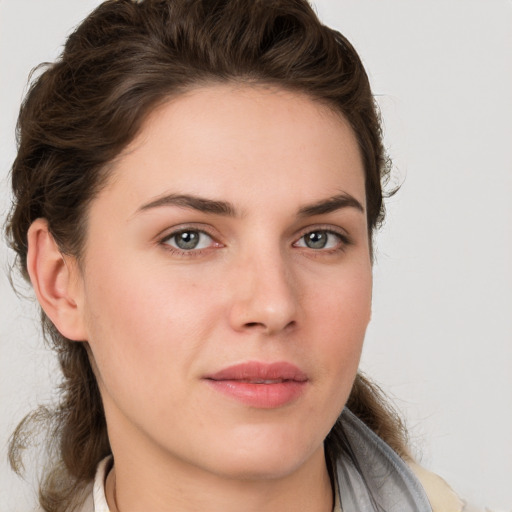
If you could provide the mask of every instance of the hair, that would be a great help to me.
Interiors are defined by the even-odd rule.
[[[36,218],[46,218],[50,232],[62,252],[80,259],[87,233],[88,207],[108,178],[109,165],[135,137],[145,119],[159,104],[190,89],[215,83],[263,84],[307,95],[345,117],[356,136],[364,164],[368,230],[371,237],[384,218],[383,187],[390,171],[383,145],[380,121],[365,69],[353,47],[342,34],[321,24],[307,0],[108,0],[95,9],[69,37],[58,61],[46,65],[32,85],[20,110],[17,128],[18,153],[11,170],[14,202],[5,230],[23,277],[27,277],[27,230]],[[44,510],[55,512],[73,509],[81,492],[93,478],[98,462],[111,452],[101,398],[88,356],[87,344],[66,340],[42,311],[42,323],[46,337],[57,354],[63,374],[59,404],[53,410],[42,409],[25,418],[14,433],[10,444],[10,459],[13,470],[22,471],[22,452],[35,420],[50,421],[53,455],[40,486],[39,499]],[[400,455],[407,455],[405,428],[379,389],[361,374],[357,375],[347,406]],[[331,461],[344,450],[341,422],[337,422],[325,442],[326,454]]]

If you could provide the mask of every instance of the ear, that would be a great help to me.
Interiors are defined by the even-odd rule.
[[[28,231],[28,243],[27,268],[37,299],[46,314],[61,334],[70,340],[81,341],[86,340],[86,332],[83,319],[83,312],[78,306],[82,292],[81,279],[76,259],[70,256],[63,255],[49,230],[46,219],[39,218],[34,221]]]

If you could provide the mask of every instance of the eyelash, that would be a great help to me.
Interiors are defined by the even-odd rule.
[[[330,248],[326,249],[325,248],[315,249],[307,247],[299,246],[307,249],[311,249],[312,253],[317,254],[333,254],[345,251],[352,243],[351,239],[344,233],[340,231],[335,230],[330,227],[324,227],[320,226],[313,229],[308,228],[303,232],[299,238],[293,245],[297,248],[297,243],[302,240],[308,235],[316,233],[321,233],[334,236],[339,240],[335,247]]]
[[[197,257],[202,255],[211,248],[212,244],[220,248],[224,245],[216,241],[214,236],[206,231],[206,230],[195,227],[183,227],[172,232],[160,240],[160,245],[164,246],[165,249],[178,256],[187,257]],[[205,235],[211,239],[210,246],[202,249],[197,249],[193,248],[186,250],[170,245],[169,241],[184,233],[196,233],[201,236]]]
[[[216,241],[214,236],[205,230],[194,227],[184,227],[174,231],[162,238],[159,242],[165,249],[178,256],[187,257],[197,257],[202,255],[207,251],[211,249],[211,244],[217,248],[224,247],[222,243]],[[313,229],[309,228],[303,232],[300,236],[291,246],[298,248],[310,249],[312,253],[333,254],[346,251],[344,250],[353,243],[345,233],[334,230],[330,227],[318,227]],[[184,233],[195,233],[209,237],[212,241],[209,247],[198,249],[193,248],[189,249],[183,249],[170,245],[169,241]],[[324,248],[315,249],[307,246],[298,246],[297,244],[307,236],[315,233],[322,233],[335,236],[338,240],[336,247],[326,249]]]

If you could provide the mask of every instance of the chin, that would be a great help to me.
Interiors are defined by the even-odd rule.
[[[291,432],[285,433],[265,433],[266,428],[260,428],[260,432],[255,432],[253,436],[240,440],[232,439],[219,454],[218,450],[211,459],[216,461],[217,468],[215,472],[229,478],[249,480],[279,479],[287,476],[295,472],[309,460],[317,459],[323,463],[324,457],[323,439],[306,439],[302,436],[298,436]],[[217,464],[221,461],[221,465]]]
[[[281,456],[277,457],[259,457],[228,457],[232,460],[225,460],[223,466],[217,469],[216,472],[221,477],[237,480],[245,480],[249,481],[276,480],[287,477],[299,469],[304,463],[303,458],[293,457],[285,457]]]

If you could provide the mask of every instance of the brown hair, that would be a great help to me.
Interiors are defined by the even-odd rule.
[[[46,217],[51,233],[63,252],[80,258],[87,230],[87,207],[105,182],[110,163],[137,134],[145,118],[160,103],[193,87],[214,82],[261,83],[300,92],[329,106],[348,120],[356,135],[364,161],[368,228],[370,236],[384,218],[382,185],[389,171],[382,144],[379,118],[364,68],[352,45],[339,33],[321,24],[306,0],[108,0],[91,13],[69,38],[59,60],[45,69],[30,88],[20,112],[17,129],[19,149],[11,171],[15,201],[7,225],[8,240],[17,254],[20,270],[26,278],[27,230],[35,218]],[[77,502],[76,497],[94,475],[96,465],[110,451],[101,399],[87,354],[86,344],[73,342],[63,337],[42,312],[43,327],[58,355],[64,378],[59,407],[42,415],[51,420],[56,454],[40,488],[40,503],[46,511],[68,511]],[[400,454],[406,453],[404,428],[377,388],[362,376],[357,375],[347,406]],[[22,422],[14,434],[10,448],[12,468],[20,470],[23,441],[33,419],[41,416],[41,411]],[[326,452],[331,459],[343,451],[338,422],[326,439]]]

